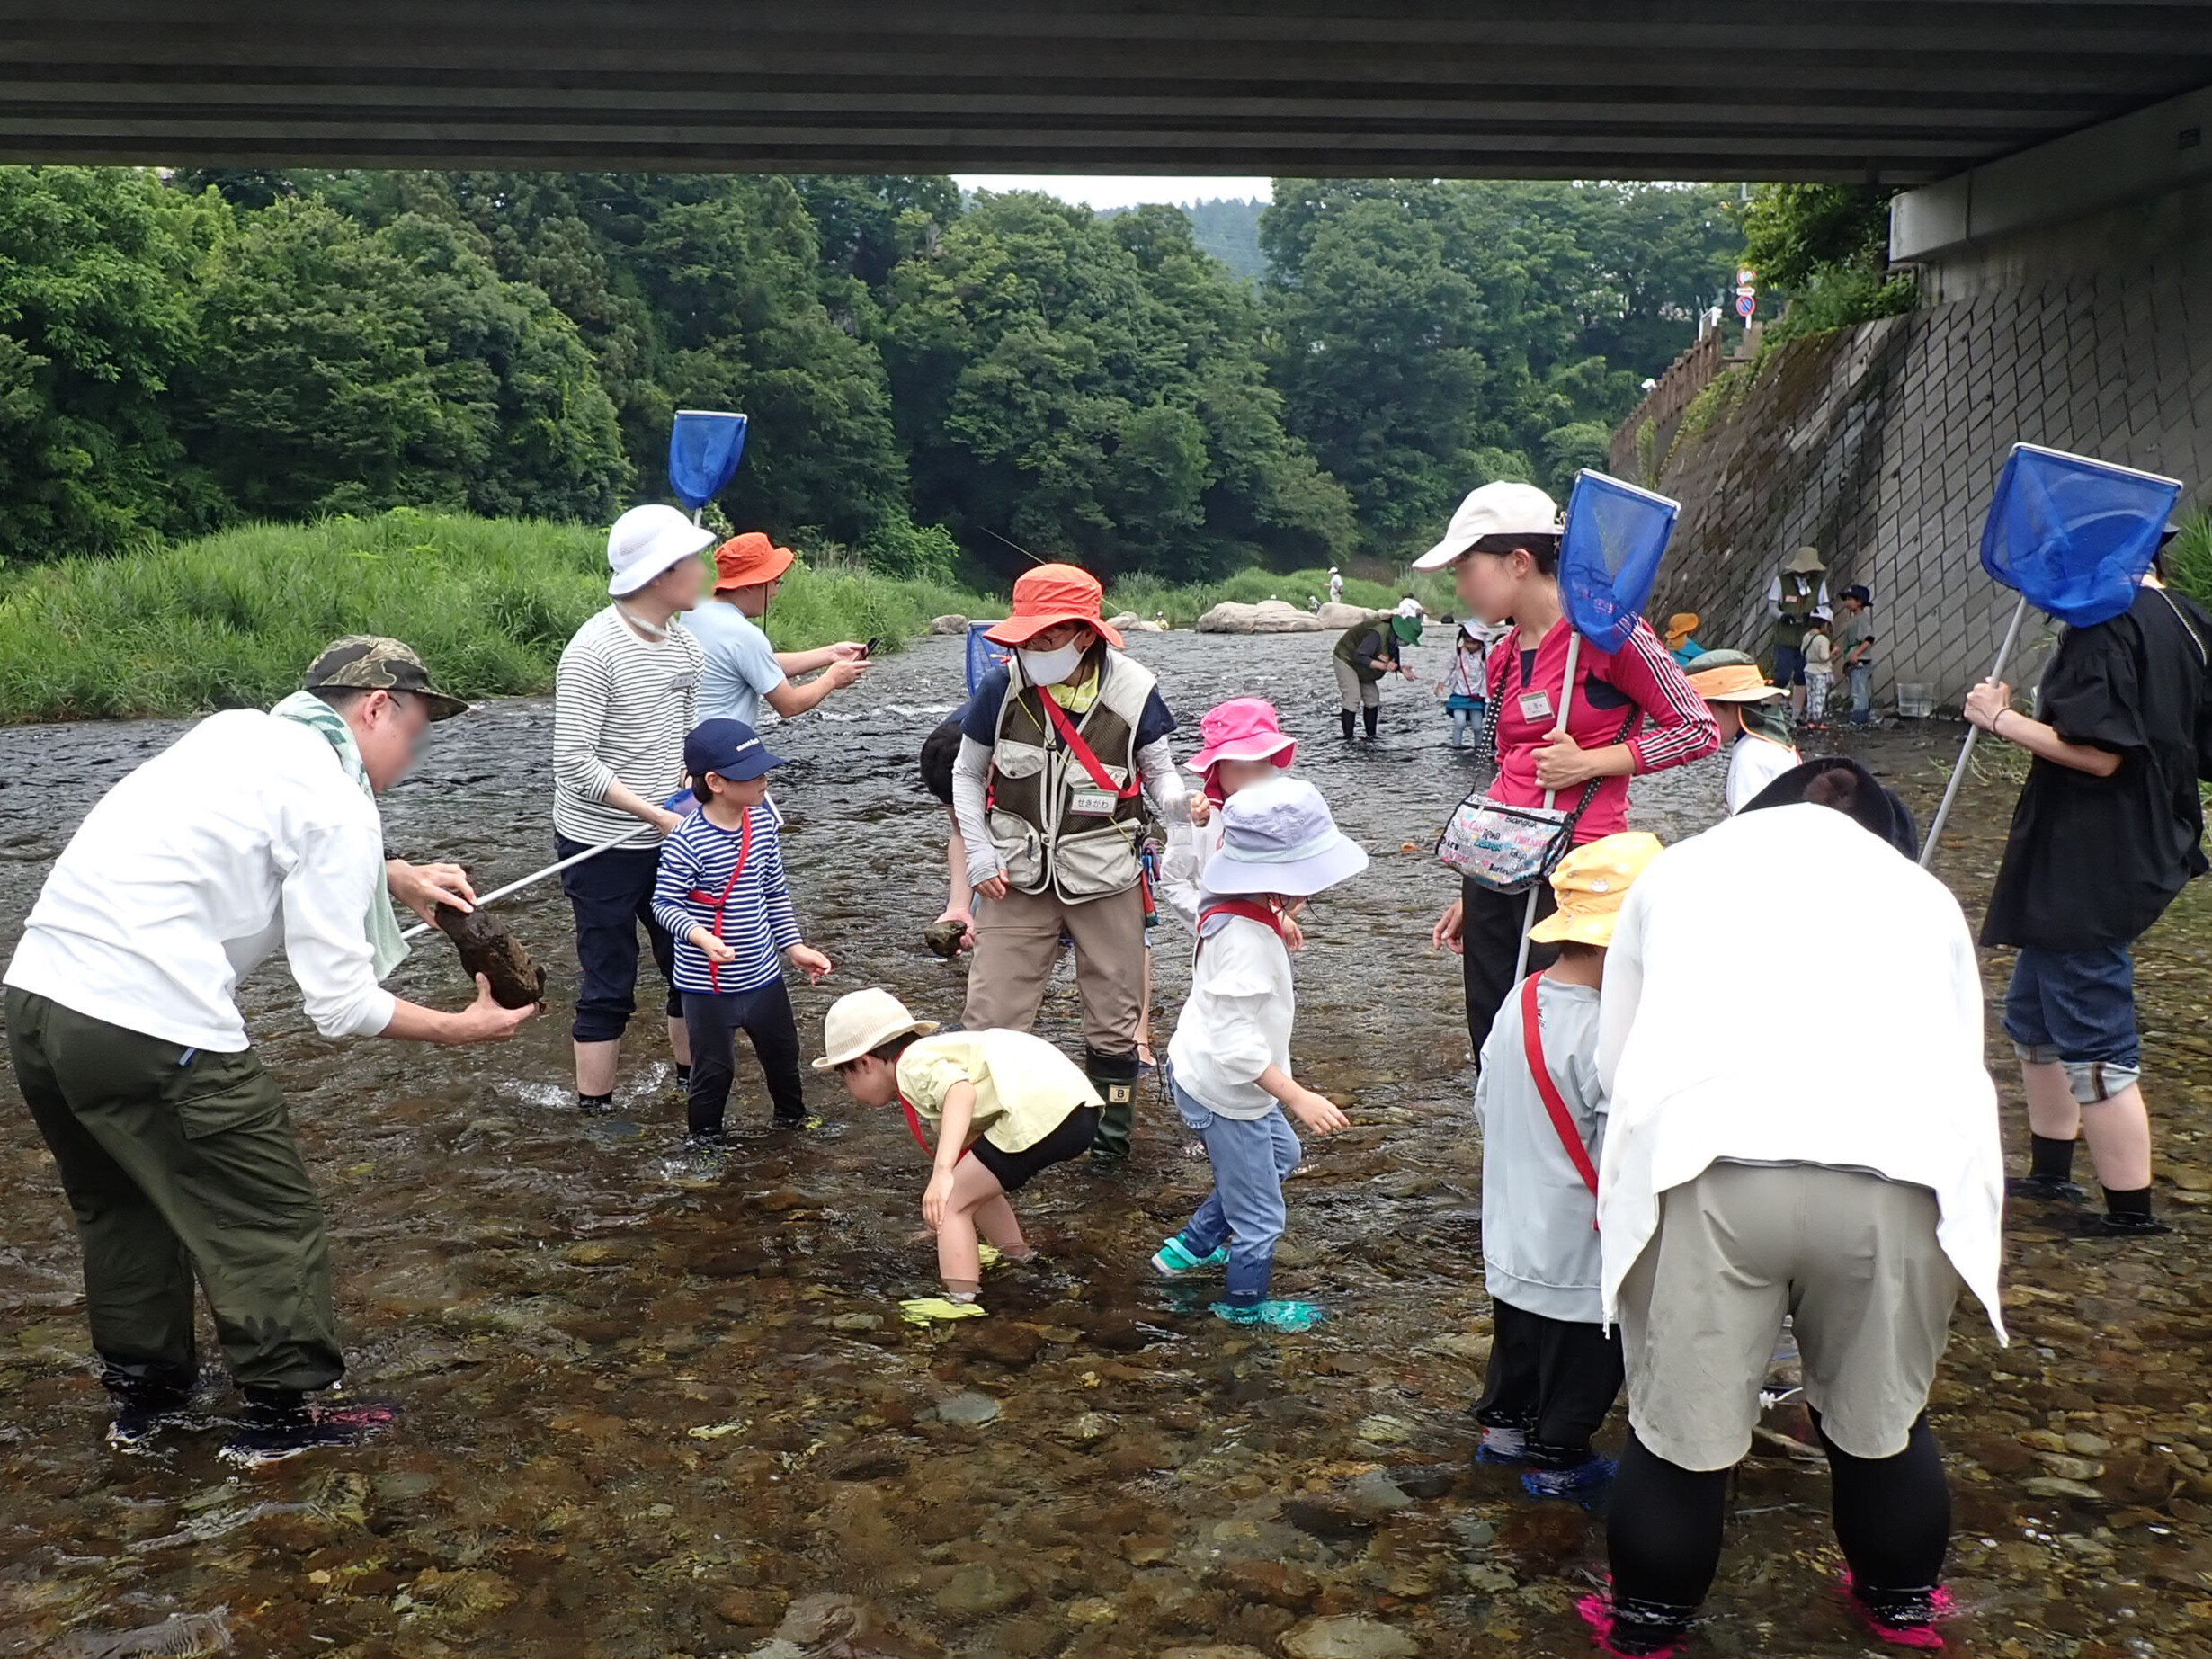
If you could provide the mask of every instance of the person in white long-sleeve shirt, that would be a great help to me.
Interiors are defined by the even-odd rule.
[[[119,1410],[111,1439],[134,1448],[187,1401],[195,1379],[193,1280],[204,1289],[231,1371],[253,1408],[228,1453],[247,1463],[355,1436],[368,1425],[308,1411],[304,1397],[341,1377],[322,1212],[290,1130],[281,1091],[256,1056],[234,995],[240,979],[281,946],[316,1029],[329,1039],[371,1035],[460,1044],[506,1038],[534,1011],[501,1009],[485,986],[466,1012],[447,1013],[397,999],[378,982],[405,954],[387,892],[428,915],[441,902],[466,908],[474,897],[459,869],[387,861],[375,794],[404,773],[429,722],[463,711],[398,641],[353,637],[326,649],[299,692],[267,713],[243,709],[213,715],[121,780],[94,807],[49,872],[5,976],[8,1041],[19,1085],[55,1160],[79,1226],[91,1335]]]
[[[1829,758],[1796,768],[1741,814],[1660,855],[1632,888],[1614,937],[1601,998],[1600,1071],[1610,1104],[1599,1179],[1603,1308],[1623,1331],[1632,1429],[1608,1520],[1613,1593],[1583,1608],[1619,1654],[1662,1652],[1687,1628],[1717,1567],[1727,1472],[1749,1449],[1768,1358],[1788,1315],[1805,1361],[1805,1392],[1833,1474],[1835,1519],[1855,1606],[1885,1638],[1927,1646],[1949,1530],[1949,1495],[1924,1409],[1959,1288],[1970,1289],[2002,1338],[1997,1289],[2002,1191],[1997,1096],[1984,1063],[1982,986],[1970,932],[1953,896],[1913,861],[1914,834],[1904,805],[1852,761]],[[1850,923],[1831,932],[1832,966],[1854,987],[1853,1023],[1882,1064],[1875,1075],[1808,1057],[1798,1022],[1764,1016],[1744,999],[1761,964],[1788,958],[1802,921],[1776,900],[1810,868],[1849,899]]]

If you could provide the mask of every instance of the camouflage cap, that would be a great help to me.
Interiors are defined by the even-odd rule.
[[[394,638],[367,636],[349,636],[334,641],[320,653],[305,675],[304,689],[312,692],[328,690],[383,690],[415,695],[424,701],[431,720],[439,721],[467,711],[467,700],[453,697],[436,688],[421,659],[411,647]]]

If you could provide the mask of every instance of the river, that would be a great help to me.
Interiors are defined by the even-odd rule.
[[[917,1208],[925,1170],[901,1119],[812,1085],[842,1137],[771,1138],[758,1075],[742,1057],[733,1116],[751,1131],[719,1166],[684,1157],[661,1042],[638,1041],[616,1118],[585,1123],[573,1110],[565,1033],[575,975],[557,885],[513,900],[508,919],[552,970],[555,1010],[507,1047],[459,1052],[317,1039],[277,973],[257,977],[245,998],[326,1198],[354,1392],[402,1405],[400,1427],[375,1447],[228,1476],[214,1422],[154,1459],[110,1454],[87,1357],[73,1231],[41,1146],[10,1089],[0,1120],[0,1653],[201,1650],[50,1645],[224,1606],[239,1654],[410,1659],[442,1655],[1070,1655],[1587,1653],[1571,1603],[1602,1574],[1601,1522],[1568,1505],[1530,1503],[1507,1472],[1466,1467],[1487,1331],[1458,965],[1425,942],[1452,886],[1427,850],[1471,776],[1426,685],[1388,685],[1379,745],[1338,739],[1326,636],[1230,638],[1137,636],[1185,724],[1226,695],[1269,695],[1304,745],[1298,764],[1375,859],[1369,873],[1315,905],[1299,968],[1298,1073],[1350,1112],[1352,1130],[1308,1146],[1277,1283],[1333,1315],[1307,1336],[1258,1335],[1217,1324],[1145,1267],[1207,1183],[1151,1084],[1129,1171],[1051,1170],[1021,1200],[1049,1266],[994,1276],[987,1318],[925,1333],[900,1325],[896,1302],[935,1283]],[[2202,1243],[2212,1193],[2207,904],[2190,894],[2148,941],[2141,972],[2169,1239],[2067,1243],[2020,1213],[2008,1243],[2009,1351],[1963,1307],[1934,1403],[1957,1492],[1957,1645],[2015,1659],[2203,1653],[2212,1622],[2212,1433]],[[931,1017],[958,1018],[963,976],[920,942],[941,900],[943,814],[918,789],[914,753],[960,693],[958,642],[925,640],[770,741],[793,761],[776,781],[800,917],[838,971],[795,997],[810,1050],[833,995],[879,982]],[[1840,1655],[1867,1651],[1836,1600],[1824,1473],[1770,1449],[1744,1467],[1702,1653]],[[408,856],[460,858],[487,887],[547,861],[549,706],[514,700],[440,727],[422,767],[385,802],[390,843]],[[48,861],[103,786],[182,727],[148,723],[0,731],[0,941],[10,945]],[[1821,972],[1821,932],[1852,924],[1851,894],[1813,887],[1797,959],[1744,963],[1744,1016],[1801,1021],[1808,1066],[1851,1066],[1886,1087],[1878,1035],[1853,1024],[1851,989]],[[1994,773],[1970,785],[1940,869],[1978,913],[2013,789]],[[1878,734],[1858,749],[1927,816],[1956,727]],[[1637,822],[1672,839],[1718,815],[1718,764],[1640,782]],[[453,1004],[466,990],[444,941],[429,939],[395,978],[401,993]],[[1188,976],[1172,923],[1158,950],[1161,1045]],[[1063,968],[1041,1029],[1074,1047],[1074,995]],[[2012,1144],[2023,1140],[2007,1051],[1992,1025]]]

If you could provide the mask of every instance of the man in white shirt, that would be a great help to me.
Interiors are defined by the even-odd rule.
[[[1609,1517],[1613,1597],[1584,1608],[1620,1654],[1662,1652],[1687,1628],[1717,1567],[1727,1472],[1748,1451],[1768,1359],[1787,1314],[1806,1361],[1805,1392],[1833,1467],[1836,1522],[1857,1607],[1886,1638],[1926,1646],[1948,1536],[1949,1500],[1924,1406],[1962,1282],[1997,1325],[2002,1175],[1995,1092],[1983,1063],[1982,990],[1973,942],[1955,898],[1913,862],[1910,814],[1855,762],[1830,758],[1788,772],[1742,814],[1659,856],[1632,887],[1613,941],[1601,998],[1600,1071],[1611,1103],[1600,1175],[1603,1299],[1624,1334],[1632,1428]],[[1761,964],[1789,958],[1802,924],[1786,896],[1810,869],[1850,898],[1850,923],[1834,933],[1835,973],[1858,988],[1853,1020],[1878,1068],[1833,1065],[1807,1053],[1794,1022],[1748,1016],[1742,1001]]]
[[[323,1217],[274,1082],[255,1055],[234,998],[237,981],[281,944],[309,1016],[326,1038],[370,1035],[457,1044],[505,1039],[534,1011],[501,1009],[481,981],[476,1003],[453,1014],[397,1000],[377,983],[403,954],[386,891],[428,915],[441,901],[467,907],[473,896],[458,868],[387,862],[374,795],[404,774],[428,725],[467,708],[435,687],[415,654],[396,640],[352,637],[326,649],[299,692],[270,713],[239,709],[212,716],[117,784],[92,810],[50,871],[4,977],[9,1047],[20,1087],[55,1160],[80,1230],[90,1331],[118,1410],[111,1440],[133,1449],[186,1403],[197,1375],[192,1281],[203,1287],[228,1364],[250,1409],[226,1456],[247,1465],[363,1437],[379,1420],[309,1410],[305,1397],[342,1376]]]
[[[758,730],[763,701],[787,719],[811,709],[834,692],[858,682],[869,670],[867,645],[847,641],[807,652],[775,653],[760,624],[797,555],[759,532],[745,532],[722,544],[715,552],[716,581],[711,598],[687,614],[686,625],[700,639],[705,656],[700,711],[702,718],[733,718]],[[808,673],[817,676],[804,686],[793,684],[790,677]]]

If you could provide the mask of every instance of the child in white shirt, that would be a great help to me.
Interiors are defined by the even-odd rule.
[[[1833,682],[1833,647],[1830,635],[1831,619],[1823,613],[1812,616],[1801,647],[1806,661],[1806,691],[1803,720],[1808,727],[1824,727],[1826,704]]]
[[[1201,871],[1202,897],[1194,905],[1198,936],[1191,990],[1169,1050],[1168,1082],[1180,1114],[1204,1144],[1217,1185],[1179,1234],[1164,1243],[1152,1265],[1164,1278],[1226,1265],[1226,1291],[1211,1311],[1227,1322],[1303,1332],[1324,1316],[1313,1304],[1271,1298],[1271,1259],[1288,1218],[1281,1182],[1298,1164],[1301,1149],[1285,1111],[1318,1134],[1343,1129],[1349,1121],[1336,1105],[1295,1081],[1289,1061],[1294,994],[1286,924],[1308,896],[1361,871],[1367,855],[1336,830],[1325,804],[1310,784],[1286,777],[1252,785],[1231,797],[1221,810],[1222,843]]]

